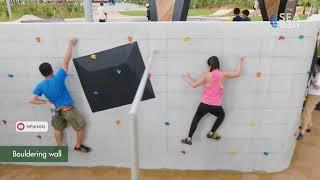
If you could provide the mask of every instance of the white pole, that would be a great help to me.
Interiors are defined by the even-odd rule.
[[[93,22],[92,7],[92,0],[84,0],[83,3],[84,1],[84,5],[85,21],[88,22]]]
[[[139,163],[139,152],[138,143],[139,145],[138,136],[138,129],[137,120],[138,122],[137,112],[139,105],[143,95],[144,91],[148,78],[148,74],[150,65],[154,55],[155,51],[152,51],[152,52],[149,58],[146,68],[142,77],[136,93],[130,110],[129,114],[131,117],[130,127],[131,129],[131,158],[132,156],[131,163],[131,180],[140,180]]]
[[[9,17],[10,20],[12,17],[11,9],[10,0],[6,0],[7,10]]]

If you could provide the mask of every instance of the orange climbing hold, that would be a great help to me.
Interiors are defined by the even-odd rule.
[[[120,120],[116,120],[115,123],[118,127],[119,126],[121,122]]]
[[[128,36],[128,41],[130,44],[133,40],[133,37],[132,36]]]
[[[40,43],[41,42],[41,38],[40,37],[36,37],[35,39],[37,43]]]
[[[262,74],[261,72],[257,72],[256,75],[257,78],[259,78],[263,75]]]

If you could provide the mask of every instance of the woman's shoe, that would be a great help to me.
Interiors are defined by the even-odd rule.
[[[185,144],[192,145],[192,141],[190,140],[187,139],[189,138],[184,138],[186,139],[182,139],[181,142],[181,143]]]
[[[209,133],[207,134],[207,138],[212,139],[218,140],[222,138],[221,137],[218,133],[214,132],[216,133]]]

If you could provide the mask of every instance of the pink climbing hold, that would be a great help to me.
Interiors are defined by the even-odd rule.
[[[279,35],[279,40],[284,40],[285,38],[282,34],[280,37]]]
[[[150,80],[151,76],[151,73],[148,73],[148,77]]]
[[[39,135],[35,136],[39,139],[41,139],[41,135]]]
[[[2,121],[6,126],[7,122],[6,120],[2,120]]]

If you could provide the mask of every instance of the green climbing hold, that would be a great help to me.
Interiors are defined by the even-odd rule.
[[[117,73],[120,74],[121,74],[122,71],[119,69],[117,69]]]
[[[304,39],[304,35],[300,35],[299,38],[300,39]]]

